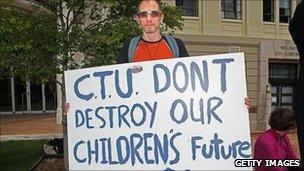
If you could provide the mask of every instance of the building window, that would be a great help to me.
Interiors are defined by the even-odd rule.
[[[225,19],[236,19],[241,20],[242,18],[242,5],[241,0],[221,0],[221,17]]]
[[[271,63],[273,64],[269,64],[269,83],[271,84],[272,110],[283,107],[287,108],[291,108],[293,103],[293,99],[294,87],[296,82],[297,76],[297,65],[295,64],[279,64]]]
[[[274,0],[263,0],[263,21],[272,22],[274,22]]]
[[[280,23],[288,23],[290,22],[291,14],[291,0],[280,0],[280,12],[279,10],[280,18]]]
[[[198,17],[198,0],[176,0],[176,6],[181,7],[182,11],[182,15],[185,16]]]

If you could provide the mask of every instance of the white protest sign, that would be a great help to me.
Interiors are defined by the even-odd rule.
[[[244,170],[244,168],[238,168],[234,166],[234,159],[251,159],[251,148],[248,111],[243,99],[247,97],[245,75],[244,56],[243,52],[234,54],[226,54],[172,59],[115,65],[75,70],[65,72],[66,93],[67,101],[71,104],[68,114],[68,135],[69,169],[74,170],[163,170],[167,169],[180,170]]]

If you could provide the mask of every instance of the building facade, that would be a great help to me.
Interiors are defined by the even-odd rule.
[[[292,97],[295,81],[297,77],[299,57],[295,46],[291,40],[288,30],[288,24],[299,0],[165,0],[165,2],[173,6],[182,6],[184,22],[184,29],[181,31],[176,31],[175,35],[184,41],[191,56],[226,53],[233,52],[245,52],[245,59],[247,86],[247,93],[252,102],[252,106],[250,110],[250,123],[252,132],[260,131],[266,129],[267,125],[267,119],[271,111],[275,108],[292,106]],[[0,79],[0,114],[17,113],[53,113],[56,111],[59,122],[61,117],[61,95],[57,90],[55,81],[47,85],[36,85],[29,82],[22,83],[18,78]]]
[[[271,110],[280,107],[286,107],[291,108],[292,104],[292,96],[297,75],[299,58],[297,50],[291,39],[288,29],[288,24],[296,7],[300,0],[259,0],[255,1],[247,0],[177,0],[166,2],[172,5],[181,6],[183,11],[184,21],[184,29],[175,33],[184,41],[189,52],[193,56],[199,55],[216,54],[234,52],[245,52],[247,88],[248,97],[251,99],[252,107],[250,110],[250,123],[252,132],[260,131],[266,129],[268,120]]]

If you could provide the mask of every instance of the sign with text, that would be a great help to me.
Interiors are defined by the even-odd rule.
[[[247,97],[246,90],[244,57],[243,53],[226,54],[181,58],[115,65],[75,70],[65,72],[66,94],[67,102],[71,103],[67,118],[68,124],[69,169],[74,170],[163,170],[167,169],[178,170],[244,170],[244,168],[238,168],[234,166],[235,159],[251,159],[251,148],[248,111],[243,99]]]
[[[290,58],[297,58],[298,60],[299,56],[298,51],[296,46],[293,41],[289,40],[274,40],[273,43],[274,54],[276,58],[285,58],[283,59]]]

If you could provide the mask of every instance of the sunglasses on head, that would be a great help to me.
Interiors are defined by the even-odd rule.
[[[146,18],[149,14],[153,19],[153,17],[157,17],[161,15],[163,13],[160,11],[141,11],[137,13],[137,16],[140,18]]]

